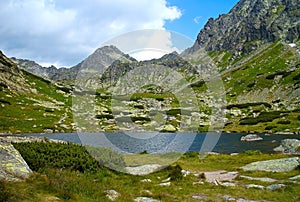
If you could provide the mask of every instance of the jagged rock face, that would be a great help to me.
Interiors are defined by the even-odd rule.
[[[211,18],[197,36],[197,39],[193,47],[187,50],[186,53],[195,53],[200,47],[204,47],[208,51],[217,51],[228,50],[238,54],[240,52],[245,53],[250,52],[257,47],[260,43],[269,42],[273,42],[278,39],[282,39],[289,42],[292,42],[298,39],[300,34],[300,5],[298,0],[241,0],[227,15],[221,15],[216,19]]]
[[[39,76],[43,77],[50,78],[50,75],[55,73],[56,71],[57,73],[57,68],[53,67],[55,66],[48,67],[50,68],[43,67],[35,62],[33,61],[28,60],[24,59],[18,59],[14,57],[10,59],[17,64],[19,68],[36,75]]]

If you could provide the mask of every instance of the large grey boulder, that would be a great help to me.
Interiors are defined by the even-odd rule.
[[[246,171],[257,171],[276,172],[287,172],[291,171],[295,169],[299,166],[299,159],[298,157],[294,157],[292,158],[287,158],[271,160],[254,162],[242,167],[241,168]]]
[[[127,167],[125,168],[127,173],[134,175],[147,175],[154,172],[159,170],[163,168],[163,166],[158,164],[147,164],[145,165],[138,166],[132,167]]]
[[[1,140],[3,141],[0,141],[0,180],[9,181],[22,181],[29,177],[32,172],[32,171],[27,164],[20,154],[13,146],[10,142],[5,141]]]
[[[300,140],[296,139],[286,139],[281,141],[281,145],[280,146],[273,149],[276,153],[277,152],[288,154],[295,154],[300,155]]]

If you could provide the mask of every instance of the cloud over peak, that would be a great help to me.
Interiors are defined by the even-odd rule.
[[[112,1],[102,0],[88,0],[84,1],[74,0],[9,0],[0,2],[0,21],[1,25],[0,30],[0,47],[7,55],[22,58],[29,58],[41,63],[55,63],[59,65],[71,66],[79,62],[101,45],[105,41],[120,34],[139,29],[163,29],[166,21],[181,18],[181,12],[177,7],[169,6],[165,0],[116,0]]]

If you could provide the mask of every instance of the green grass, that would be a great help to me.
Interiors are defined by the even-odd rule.
[[[114,189],[122,195],[115,201],[133,201],[135,197],[146,196],[165,201],[192,201],[192,195],[206,195],[206,201],[223,201],[221,195],[229,195],[235,198],[240,198],[264,201],[296,201],[300,199],[298,194],[300,190],[300,186],[292,183],[287,183],[287,188],[274,191],[250,189],[246,189],[243,185],[253,183],[260,184],[266,186],[270,184],[257,181],[250,181],[239,177],[236,179],[237,187],[230,187],[216,186],[205,182],[203,185],[192,185],[192,183],[201,180],[201,175],[199,178],[193,175],[183,177],[180,173],[182,169],[196,172],[220,170],[237,171],[242,175],[254,177],[269,177],[280,180],[288,179],[290,177],[300,174],[300,170],[296,170],[286,173],[244,172],[239,167],[255,161],[283,158],[289,156],[276,154],[263,154],[259,152],[252,151],[248,151],[235,156],[223,154],[217,155],[200,155],[195,152],[185,154],[175,163],[158,172],[145,176],[133,176],[108,170],[103,168],[96,172],[81,172],[74,170],[66,169],[62,167],[40,169],[24,182],[0,182],[1,200],[16,201],[44,201],[50,197],[56,197],[63,201],[107,201],[105,190]],[[136,158],[146,159],[148,154],[136,154],[134,155],[125,157],[130,161],[134,162]],[[163,180],[169,177],[171,178],[171,187],[166,187],[156,186]],[[140,182],[146,178],[151,179],[152,182]],[[165,158],[171,158],[173,154],[166,154]],[[67,147],[74,149],[73,145],[64,145]],[[54,154],[49,152],[49,156]]]

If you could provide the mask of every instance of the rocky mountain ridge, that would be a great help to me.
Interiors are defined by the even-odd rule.
[[[217,19],[210,18],[204,27],[200,32],[194,45],[186,51],[186,54],[190,54],[196,52],[200,47],[205,49],[207,51],[230,51],[236,55],[244,53],[249,53],[261,45],[267,42],[274,42],[277,40],[281,40],[292,43],[299,39],[300,31],[300,5],[298,0],[242,0],[227,14],[220,15]]]

